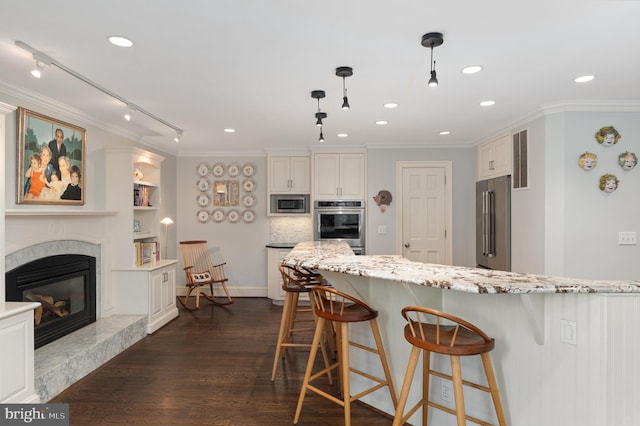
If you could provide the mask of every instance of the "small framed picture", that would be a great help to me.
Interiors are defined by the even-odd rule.
[[[137,233],[141,232],[141,227],[140,220],[136,219],[134,219],[133,222],[133,232],[135,233]]]

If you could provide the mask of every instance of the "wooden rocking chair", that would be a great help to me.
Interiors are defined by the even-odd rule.
[[[201,240],[196,241],[181,241],[180,244],[186,278],[186,282],[187,292],[183,299],[178,295],[178,300],[185,309],[192,311],[200,309],[200,297],[201,295],[214,304],[223,305],[233,304],[233,301],[225,284],[228,280],[225,274],[224,267],[225,263],[214,265],[209,253],[207,245],[207,241]],[[226,294],[226,298],[223,296],[215,297],[213,284],[220,285]],[[195,300],[195,307],[189,306],[189,298],[194,292]],[[210,291],[210,295],[202,291],[200,287],[208,284]]]

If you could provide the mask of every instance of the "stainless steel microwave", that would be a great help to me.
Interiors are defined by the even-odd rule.
[[[309,200],[309,194],[303,194],[297,195],[293,194],[272,194],[270,198],[270,212],[273,214],[306,214],[310,213]]]

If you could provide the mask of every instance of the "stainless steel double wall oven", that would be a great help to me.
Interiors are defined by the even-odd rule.
[[[314,206],[314,240],[338,240],[347,242],[351,247],[355,254],[365,254],[365,209],[364,202],[359,200],[335,200],[331,201],[315,201]]]

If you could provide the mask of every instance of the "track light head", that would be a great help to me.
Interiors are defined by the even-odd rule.
[[[431,87],[436,87],[438,86],[438,82],[435,69],[431,70],[431,77],[428,83],[428,86]]]
[[[176,129],[176,137],[175,135],[174,140],[176,143],[179,142],[182,136],[183,132],[181,129]]]
[[[315,114],[316,120],[317,118],[316,125],[316,126],[321,127],[323,124],[322,120],[326,118],[327,116],[327,114],[323,112],[318,112]]]
[[[321,128],[320,132],[319,141],[320,143],[324,143],[325,141],[322,130]]]
[[[350,107],[347,96],[344,96],[343,99],[342,109],[345,110],[349,110],[350,108]]]

